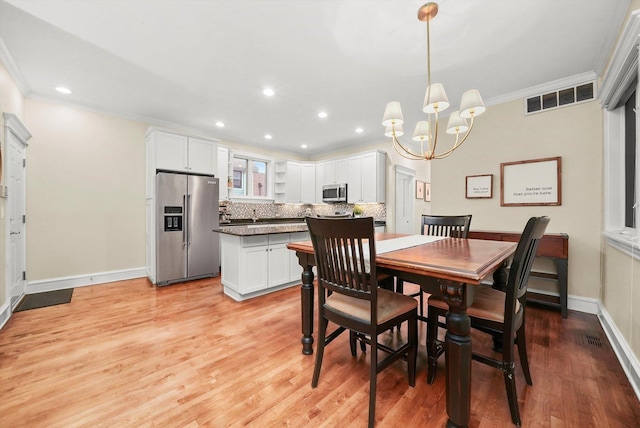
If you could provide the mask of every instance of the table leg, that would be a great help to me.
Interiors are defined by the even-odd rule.
[[[556,258],[555,262],[557,270],[559,287],[560,301],[561,314],[562,318],[567,318],[568,277],[568,260]]]
[[[506,293],[508,278],[507,268],[508,266],[508,261],[505,260],[501,266],[494,272],[493,277],[494,282],[492,287]],[[498,334],[493,335],[493,349],[497,352],[502,352],[503,348],[503,340],[502,335]]]
[[[467,313],[467,284],[441,280],[440,285],[444,300],[448,303],[449,307],[447,318],[447,331],[445,341],[446,380],[447,386],[446,394],[447,398],[448,427],[464,427],[468,426],[470,418],[471,363],[472,357],[470,330],[470,319]]]
[[[305,355],[310,355],[314,352],[312,346],[314,341],[313,336],[314,310],[314,285],[313,287],[314,276],[312,266],[308,264],[306,255],[298,254],[299,261],[303,269],[301,278],[302,282],[301,287],[301,305],[302,337],[301,341],[302,345],[302,353]]]

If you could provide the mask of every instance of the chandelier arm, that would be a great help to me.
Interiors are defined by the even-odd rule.
[[[474,119],[473,121],[473,116],[471,116],[470,124],[468,129],[463,137],[460,141],[458,141],[459,137],[459,134],[456,134],[456,142],[452,148],[447,151],[435,156],[433,156],[437,159],[441,159],[449,156],[450,154],[464,143],[469,135],[473,127]]]
[[[417,160],[422,159],[422,156],[417,155],[404,147],[399,141],[395,134],[395,131],[392,131],[393,135],[392,136],[393,145],[395,150],[402,156],[408,159]],[[401,152],[398,148],[398,145],[406,154],[406,155]]]
[[[436,149],[438,138],[438,130],[439,126],[438,117],[438,112],[436,108],[435,115],[435,127],[434,134],[433,138],[430,143],[430,157],[432,158],[436,156]]]
[[[394,139],[393,142],[393,146],[396,152],[401,156],[407,159],[412,160],[419,160],[424,159],[406,150],[402,145]],[[398,145],[407,153],[411,156],[406,155],[408,154],[403,153],[398,149]]]

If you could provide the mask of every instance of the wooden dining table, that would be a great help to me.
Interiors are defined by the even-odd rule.
[[[449,306],[445,343],[446,375],[446,393],[448,418],[447,427],[467,427],[470,419],[471,375],[471,347],[470,324],[467,308],[473,301],[476,286],[491,275],[496,286],[506,286],[506,266],[516,247],[516,243],[500,241],[454,238],[445,238],[440,240],[398,249],[376,255],[375,261],[377,273],[384,272],[420,286],[425,292],[442,296]],[[289,243],[287,247],[295,252],[302,268],[301,300],[302,342],[302,353],[308,355],[313,354],[314,292],[314,274],[315,258],[311,241]],[[375,242],[406,237],[402,234],[376,233]]]

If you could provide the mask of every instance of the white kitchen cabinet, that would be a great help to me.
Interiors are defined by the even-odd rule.
[[[316,167],[314,163],[303,163],[291,161],[281,161],[276,162],[275,175],[275,201],[278,203],[305,203],[307,204],[315,202],[315,171]]]
[[[229,198],[228,189],[228,182],[230,178],[229,159],[229,149],[226,147],[218,146],[217,165],[217,170],[215,175],[220,179],[219,184],[219,200],[225,200]]]
[[[315,197],[314,203],[318,204],[323,202],[322,199],[322,187],[325,183],[325,162],[317,162],[315,169]]]
[[[218,154],[217,147],[217,143],[213,140],[155,130],[152,130],[147,137],[147,143],[155,145],[155,169],[204,174],[216,175]]]
[[[378,151],[374,151],[354,156],[348,159],[347,197],[349,203],[385,203],[386,169],[386,153]]]
[[[324,184],[328,184],[347,183],[347,177],[348,159],[336,159],[332,160],[325,161],[324,170]]]
[[[288,250],[286,246],[290,240],[290,233],[249,236],[240,236],[221,234],[222,256],[221,280],[225,294],[239,301],[254,297],[287,287],[299,282],[299,277],[292,281],[290,263],[292,251]]]

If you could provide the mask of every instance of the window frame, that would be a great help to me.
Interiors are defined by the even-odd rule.
[[[638,50],[640,46],[640,10],[632,12],[617,44],[608,67],[603,77],[600,98],[601,103],[604,108],[603,118],[604,168],[604,235],[607,244],[635,258],[640,260],[640,209],[637,201],[640,201],[640,183],[638,171],[640,164],[638,137],[640,133],[640,112],[636,112],[636,160],[635,197],[636,203],[634,207],[635,227],[625,227],[625,104],[619,105],[627,91],[635,85],[636,95],[636,109],[640,108],[640,65],[638,59]]]
[[[230,200],[240,202],[273,202],[274,176],[274,169],[275,161],[272,157],[241,151],[234,151],[230,153],[230,174],[233,180],[233,164],[235,158],[243,159],[247,160],[247,171],[250,171],[254,161],[266,163],[266,175],[267,179],[266,194],[263,196],[241,195],[233,195],[231,191],[229,196]],[[251,174],[247,173],[245,185],[247,189],[252,189],[253,185],[253,180]]]

